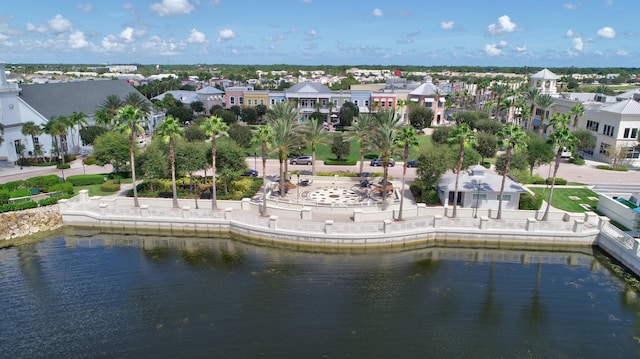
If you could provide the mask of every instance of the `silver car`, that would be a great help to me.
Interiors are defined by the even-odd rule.
[[[291,164],[295,165],[300,164],[311,165],[312,163],[312,156],[301,156],[294,158],[290,159],[289,164]]]

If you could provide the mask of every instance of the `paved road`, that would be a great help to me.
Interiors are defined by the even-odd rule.
[[[570,163],[566,160],[563,160],[560,165],[557,177],[564,178],[571,182],[579,182],[592,185],[610,184],[623,185],[633,185],[640,184],[640,171],[634,170],[626,172],[620,172],[597,169],[596,166],[602,163],[587,160],[585,165],[579,166]],[[534,174],[537,174],[544,178],[550,177],[550,171],[553,171],[552,165],[544,165],[534,170]]]

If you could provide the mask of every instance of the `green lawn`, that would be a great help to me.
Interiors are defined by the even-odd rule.
[[[592,201],[587,197],[593,197],[597,198],[598,194],[588,189],[580,188],[565,188],[556,186],[553,193],[552,206],[565,211],[582,213],[588,211],[579,204],[587,204],[595,209],[597,205],[598,200]],[[530,187],[528,188],[538,195],[542,195],[544,200],[548,199],[549,189],[545,187]],[[581,198],[578,201],[570,198],[572,196]]]
[[[81,190],[85,189],[89,190],[89,196],[107,196],[112,195],[116,192],[105,192],[101,191],[101,185],[99,184],[94,184],[96,185],[75,186],[74,187],[74,193],[76,194]]]

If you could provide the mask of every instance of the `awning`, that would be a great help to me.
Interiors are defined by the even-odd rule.
[[[410,100],[414,102],[418,102],[419,100],[416,98],[411,98]]]

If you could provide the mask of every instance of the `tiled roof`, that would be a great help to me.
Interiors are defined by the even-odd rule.
[[[207,86],[195,92],[198,94],[201,95],[211,95],[224,94],[224,92],[214,87],[210,86]]]
[[[556,80],[561,78],[546,68],[542,70],[531,76],[531,78],[535,79],[550,80]]]
[[[123,80],[92,80],[90,81],[83,81],[63,83],[31,84],[20,84],[22,89],[20,96],[24,101],[49,120],[53,116],[66,116],[70,115],[74,112],[83,112],[89,116],[93,116],[105,100],[108,95],[116,95],[123,99],[131,92],[138,92],[142,98],[146,98],[131,85]]]
[[[326,86],[319,83],[299,83],[284,91],[287,93],[331,93],[331,90]]]
[[[636,115],[640,115],[640,103],[634,100],[628,99],[602,108],[602,111],[605,111],[619,114]]]
[[[422,84],[415,89],[409,93],[409,95],[420,96],[431,96],[435,95],[436,91],[440,91],[439,90],[434,84],[430,82],[427,82]]]
[[[501,187],[502,180],[502,176],[485,170],[483,175],[473,175],[467,171],[463,171],[460,173],[458,191],[463,192],[471,192],[478,191],[478,186],[480,183],[480,192],[499,192]],[[448,173],[443,175],[438,184],[438,190],[455,191],[455,185],[456,173]],[[524,192],[526,191],[517,183],[507,177],[505,183],[505,193]]]

